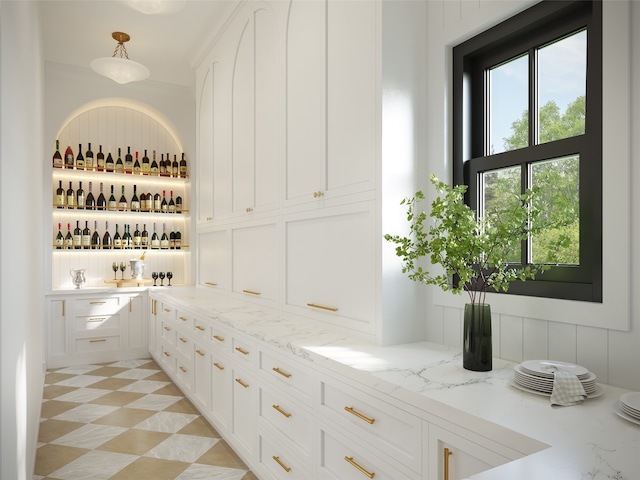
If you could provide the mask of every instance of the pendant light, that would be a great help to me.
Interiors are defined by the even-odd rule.
[[[113,32],[112,36],[118,43],[113,53],[112,57],[103,57],[94,59],[91,63],[92,69],[97,73],[111,79],[120,84],[125,84],[134,81],[141,81],[147,79],[150,74],[149,68],[139,63],[129,59],[124,43],[129,41],[130,37],[127,33],[119,32]]]

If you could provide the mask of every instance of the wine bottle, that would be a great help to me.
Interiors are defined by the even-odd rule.
[[[85,200],[85,209],[92,210],[94,210],[96,206],[95,203],[95,199],[92,192],[92,182],[89,182],[89,190]]]
[[[81,151],[81,144],[79,144],[79,148],[77,157],[76,158],[76,169],[83,170],[85,169],[85,161]]]
[[[62,186],[62,182],[60,179],[59,184],[59,186],[56,191],[56,207],[60,209],[65,208],[66,204],[66,193]]]
[[[56,249],[62,249],[64,246],[64,237],[61,231],[61,223],[58,223],[58,231],[56,237],[55,235],[54,244]]]
[[[88,147],[86,152],[85,153],[85,170],[92,171],[95,169],[94,159],[94,155],[91,149],[91,143],[88,143]]]
[[[156,160],[156,152],[157,151],[153,150],[153,159],[150,166],[150,174],[156,176],[159,174],[159,168],[158,164]]]
[[[113,238],[113,248],[116,249],[121,249],[122,247],[122,239],[118,230],[118,224],[116,224],[116,231]]]
[[[184,152],[183,152],[179,167],[179,175],[182,179],[187,177],[187,163],[186,161]]]
[[[126,223],[124,226],[124,233],[122,239],[122,248],[127,249],[131,249],[132,247],[132,241],[131,236],[129,232],[129,227]]]
[[[109,228],[108,221],[106,221],[105,224],[105,233],[102,240],[102,248],[105,249],[111,249],[112,247],[112,240],[111,236],[109,232]]]
[[[118,206],[118,210],[121,211],[126,211],[128,207],[128,203],[125,194],[125,188],[123,184],[121,187],[121,196],[119,200]]]
[[[172,225],[171,231],[169,237],[169,241],[170,249],[175,249],[175,235],[174,228]]]
[[[163,190],[162,197],[161,207],[160,211],[163,213],[167,213],[168,211],[168,204],[166,200],[166,190]]]
[[[118,156],[115,165],[115,172],[120,173],[124,173],[124,164],[121,157],[121,148],[118,148]]]
[[[157,191],[156,194],[154,196],[154,203],[153,208],[154,212],[161,212],[161,197]]]
[[[168,212],[171,213],[175,213],[175,203],[173,197],[173,192],[171,189],[170,194],[170,200],[168,204]]]
[[[148,210],[147,197],[144,191],[140,194],[140,211],[145,212],[149,211]]]
[[[74,158],[72,150],[70,146],[69,145],[66,149],[65,154],[65,168],[72,169],[74,168]]]
[[[131,211],[138,212],[141,210],[141,206],[139,198],[138,198],[136,190],[137,190],[137,186],[135,184],[133,187],[133,195],[131,201]]]
[[[172,166],[169,153],[167,151],[166,155],[165,164],[165,176],[171,176],[172,172]]]
[[[91,238],[91,248],[94,249],[100,249],[101,247],[101,241],[100,236],[97,230],[97,221],[94,221],[94,229],[93,234]]]
[[[127,153],[125,156],[125,160],[124,165],[125,171],[128,175],[132,173],[133,165],[133,158],[131,154],[130,147],[129,145],[127,148]]]
[[[146,224],[143,224],[143,230],[141,234],[141,248],[145,249],[148,248],[149,244],[148,232],[146,228]]]
[[[84,191],[82,187],[82,181],[79,182],[79,187],[76,194],[76,199],[77,209],[85,209],[85,195]]]
[[[70,209],[74,209],[75,207],[75,192],[72,186],[72,182],[70,180],[69,184],[69,188],[67,191],[67,208]]]
[[[140,162],[138,158],[138,151],[136,151],[135,154],[135,160],[133,166],[133,174],[141,174],[141,166]]]
[[[176,198],[175,203],[175,211],[177,214],[181,214],[183,210],[183,204],[182,197],[178,195]]]
[[[76,224],[76,228],[74,229],[73,236],[73,245],[74,249],[81,249],[82,245],[82,231],[79,226],[79,221],[77,221]]]
[[[164,176],[166,171],[165,169],[164,154],[161,154],[161,158],[158,171],[160,176]]]
[[[163,231],[162,236],[160,242],[160,248],[163,249],[169,249],[170,241],[169,243],[169,238],[166,232],[166,223],[163,223]]]
[[[171,172],[173,177],[179,177],[179,163],[177,160],[177,155],[174,154],[174,158],[172,164],[172,172]]]
[[[134,231],[133,238],[133,245],[134,249],[140,249],[142,241],[141,236],[141,232],[139,231],[138,224],[136,224],[136,227]]]
[[[82,245],[84,249],[90,249],[91,245],[91,232],[88,226],[88,221],[85,221],[85,227],[82,232]]]
[[[174,243],[175,245],[175,249],[180,251],[181,247],[182,238],[181,240],[181,234],[179,230],[176,230],[175,235]]]
[[[147,155],[147,149],[144,150],[144,155],[142,159],[142,165],[141,170],[143,175],[148,175],[150,172],[150,163],[149,158]]]
[[[67,233],[64,240],[64,245],[65,249],[72,249],[73,247],[73,237],[71,233],[71,229],[70,224],[69,222],[67,225]]]
[[[53,156],[52,160],[52,164],[54,168],[62,168],[63,166],[63,160],[59,150],[59,140],[56,140],[56,149]]]
[[[105,170],[108,172],[113,172],[115,169],[115,164],[113,158],[111,154],[111,151],[109,151],[107,157],[105,164]]]
[[[151,239],[151,247],[152,249],[156,249],[160,248],[160,239],[157,233],[156,228],[156,224],[154,221],[153,228],[153,233]]]
[[[114,194],[114,187],[115,186],[111,185],[111,192],[110,196],[108,200],[108,210],[111,211],[116,211],[117,209],[117,203]]]
[[[100,210],[106,210],[107,206],[105,197],[103,193],[103,184],[104,183],[100,182],[100,193],[97,200],[96,205],[97,209]]]
[[[99,145],[99,151],[97,155],[96,156],[96,166],[98,171],[104,171],[105,167],[105,164],[104,155],[102,151],[102,145]]]

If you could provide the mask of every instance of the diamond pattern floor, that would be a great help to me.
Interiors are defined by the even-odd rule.
[[[34,480],[146,480],[257,480],[231,448],[198,412],[153,360],[142,359],[48,370],[45,381]]]

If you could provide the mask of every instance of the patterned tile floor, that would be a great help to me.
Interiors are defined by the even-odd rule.
[[[231,448],[198,412],[153,360],[141,359],[55,369],[46,372],[34,480],[127,480],[257,480]]]

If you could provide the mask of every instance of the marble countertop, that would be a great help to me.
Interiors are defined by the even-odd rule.
[[[440,345],[424,342],[384,347],[356,341],[319,322],[291,319],[248,303],[236,301],[199,287],[175,287],[151,292],[156,296],[181,305],[199,315],[215,318],[244,333],[318,364],[416,408],[479,433],[526,455],[520,459],[471,477],[475,480],[631,480],[640,478],[640,426],[622,419],[613,412],[613,406],[625,390],[602,384],[603,395],[588,399],[580,405],[568,407],[550,406],[549,397],[521,391],[509,385],[515,363],[495,359],[492,372],[470,372],[462,368],[461,352]]]

